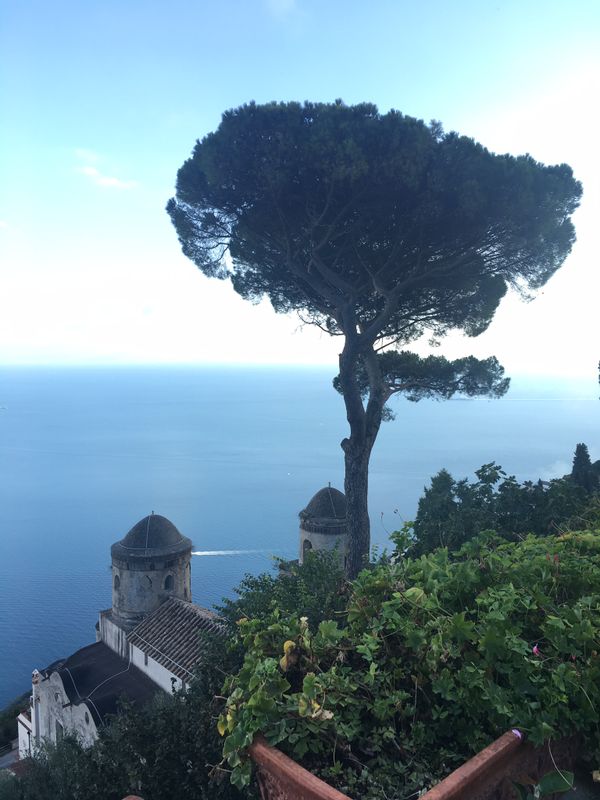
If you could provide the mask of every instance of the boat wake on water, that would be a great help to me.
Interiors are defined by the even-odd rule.
[[[249,550],[224,550],[202,551],[193,551],[191,555],[198,556],[225,556],[234,555],[257,554],[263,554],[272,553],[272,551],[268,549],[251,549]]]

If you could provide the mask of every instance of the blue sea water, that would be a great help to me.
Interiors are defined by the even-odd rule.
[[[110,605],[110,546],[151,510],[166,516],[195,543],[195,551],[249,551],[226,555],[197,555],[192,559],[194,601],[209,607],[231,592],[244,573],[271,569],[271,556],[295,557],[297,550],[298,513],[317,490],[328,483],[343,489],[343,461],[339,444],[346,432],[343,403],[330,386],[334,370],[322,368],[3,368],[0,377],[0,707],[30,686],[31,669],[40,668],[92,641],[98,610]],[[389,532],[414,515],[419,496],[432,475],[444,466],[457,477],[470,476],[482,464],[494,460],[521,480],[554,477],[568,472],[576,442],[586,441],[593,458],[600,458],[600,407],[594,375],[587,382],[515,380],[508,396],[500,400],[459,400],[446,402],[396,403],[397,421],[383,425],[372,459],[370,497],[373,543],[384,547]]]

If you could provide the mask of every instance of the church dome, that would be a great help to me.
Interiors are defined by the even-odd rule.
[[[181,534],[171,521],[163,516],[153,513],[135,524],[122,540],[112,545],[111,550],[111,556],[124,559],[131,558],[177,554],[191,550],[192,542]]]
[[[346,522],[346,498],[342,492],[328,485],[316,493],[305,508],[300,512],[301,526],[305,531],[340,533],[345,530]]]
[[[323,488],[316,493],[310,501],[304,510],[299,513],[302,518],[311,518],[346,519],[346,499],[344,494],[340,491],[330,486]]]

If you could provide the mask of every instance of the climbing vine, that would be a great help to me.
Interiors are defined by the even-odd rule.
[[[233,781],[240,787],[249,782],[251,767],[245,751],[257,732],[352,797],[408,799],[439,779],[511,726],[520,728],[536,744],[579,733],[591,753],[600,751],[600,534],[588,532],[505,544],[491,535],[477,537],[451,559],[446,550],[395,564],[381,564],[363,573],[355,580],[344,612],[311,630],[306,618],[274,611],[261,620],[241,619],[238,626],[246,654],[241,670],[226,682],[227,704],[217,726],[224,739],[224,756],[233,770]]]

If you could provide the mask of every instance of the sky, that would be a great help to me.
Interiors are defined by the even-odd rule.
[[[383,113],[392,107],[475,138],[495,152],[530,153],[543,163],[569,163],[584,186],[584,199],[574,218],[579,241],[562,268],[530,304],[507,297],[489,330],[475,340],[451,335],[436,354],[497,356],[510,374],[595,375],[600,357],[598,322],[600,227],[600,172],[597,139],[600,87],[600,4],[595,0],[454,0],[251,0],[41,0],[0,0],[0,364],[262,363],[335,364],[340,341],[273,312],[267,302],[254,306],[237,297],[228,283],[207,279],[183,256],[164,207],[174,191],[176,174],[197,140],[218,126],[222,112],[250,100],[374,101]]]

